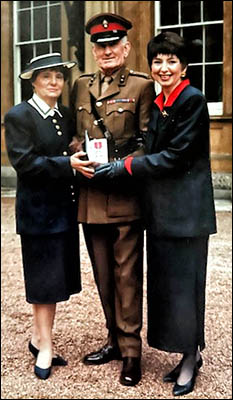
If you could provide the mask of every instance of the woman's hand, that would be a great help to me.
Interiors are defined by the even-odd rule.
[[[86,153],[82,151],[79,151],[70,156],[70,159],[71,167],[80,173],[87,178],[91,179],[94,175],[95,170],[93,166],[94,163],[91,161],[81,159],[84,158],[86,155]],[[89,167],[92,166],[92,168]]]

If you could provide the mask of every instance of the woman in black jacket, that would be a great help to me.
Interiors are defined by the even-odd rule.
[[[60,356],[53,357],[52,342],[52,330],[57,302],[68,300],[71,295],[81,291],[80,263],[79,250],[79,232],[77,222],[77,189],[76,177],[73,169],[76,169],[86,177],[91,177],[94,171],[88,168],[90,162],[78,159],[86,153],[81,152],[71,155],[69,145],[75,132],[75,128],[68,108],[62,105],[58,105],[57,101],[62,92],[64,81],[68,76],[68,70],[76,64],[75,62],[63,62],[59,53],[52,53],[36,57],[31,60],[26,70],[21,73],[20,79],[29,79],[35,91],[32,98],[13,107],[5,116],[5,129],[6,143],[9,159],[17,173],[16,214],[16,227],[21,239],[22,254],[27,302],[31,303],[33,308],[33,328],[32,337],[29,343],[29,351],[35,356],[36,360],[34,372],[39,379],[47,379],[51,372],[51,365],[67,365],[66,361]]]
[[[134,158],[129,157],[125,160],[117,161],[97,167],[94,180],[112,179],[116,177],[132,177],[140,181],[142,197],[142,209],[144,214],[147,237],[147,262],[148,266],[147,283],[148,313],[148,342],[150,346],[164,351],[182,353],[182,359],[175,369],[164,377],[164,382],[174,382],[173,395],[185,395],[193,390],[197,373],[202,364],[200,352],[205,347],[204,332],[205,297],[207,256],[209,235],[217,232],[210,164],[209,147],[209,118],[206,100],[199,90],[191,86],[189,80],[185,78],[190,50],[181,36],[171,32],[164,32],[151,39],[148,45],[148,61],[153,79],[161,85],[163,91],[155,98],[146,141],[146,156]]]

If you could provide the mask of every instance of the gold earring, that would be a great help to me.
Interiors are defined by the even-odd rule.
[[[184,72],[180,74],[182,75],[181,76],[182,78],[186,76],[186,73]]]

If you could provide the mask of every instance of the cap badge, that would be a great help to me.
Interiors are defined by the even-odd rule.
[[[107,29],[109,25],[107,20],[103,20],[102,24],[105,29]]]

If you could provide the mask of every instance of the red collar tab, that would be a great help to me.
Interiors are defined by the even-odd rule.
[[[90,34],[93,35],[93,34],[105,32],[117,30],[125,31],[126,33],[127,29],[125,27],[118,23],[107,23],[107,21],[105,26],[105,24],[101,24],[93,26],[90,30]]]
[[[183,91],[186,86],[190,85],[190,83],[189,79],[186,79],[180,83],[173,91],[169,96],[167,101],[165,105],[164,104],[164,97],[163,92],[160,93],[155,100],[154,103],[159,107],[160,111],[162,111],[164,107],[168,107],[172,106],[174,102],[182,91]]]

